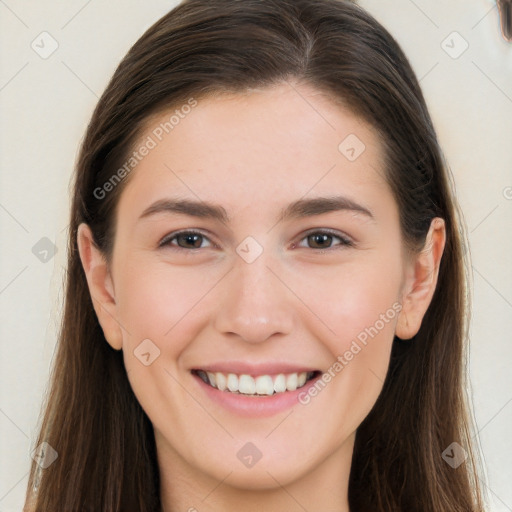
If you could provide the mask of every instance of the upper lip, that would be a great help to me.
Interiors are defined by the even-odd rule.
[[[214,373],[218,372],[226,374],[231,373],[239,375],[245,374],[254,376],[257,375],[266,375],[285,374],[307,372],[314,372],[319,370],[311,366],[291,363],[286,363],[273,361],[265,362],[251,363],[243,361],[223,361],[216,363],[212,363],[193,367],[191,370],[201,370]]]

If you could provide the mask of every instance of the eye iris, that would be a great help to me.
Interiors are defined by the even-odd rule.
[[[331,242],[332,240],[332,236],[327,234],[313,234],[308,237],[309,241],[313,243],[313,245],[317,245],[319,241],[320,245],[320,249],[325,247],[325,242]],[[327,246],[329,245],[331,244],[327,244]]]
[[[201,245],[202,239],[202,235],[193,233],[185,233],[187,234],[182,234],[177,237],[178,241],[182,240],[185,241],[183,245],[179,243],[177,244],[186,248],[189,248],[191,244],[194,248],[199,248]]]

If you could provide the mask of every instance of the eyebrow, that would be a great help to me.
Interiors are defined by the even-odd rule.
[[[279,221],[284,221],[294,219],[314,216],[337,211],[350,211],[362,214],[373,220],[374,216],[369,209],[346,197],[342,196],[332,196],[330,197],[319,197],[307,199],[300,199],[291,203],[285,208],[281,210]],[[177,213],[199,218],[207,218],[219,221],[227,225],[231,219],[225,209],[220,205],[208,202],[187,199],[169,198],[164,199],[158,200],[145,209],[138,220],[160,213]]]

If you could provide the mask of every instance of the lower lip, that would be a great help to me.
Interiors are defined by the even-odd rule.
[[[288,391],[271,395],[260,395],[252,396],[222,391],[207,384],[197,375],[193,375],[199,386],[210,399],[222,406],[226,409],[238,415],[250,417],[266,417],[274,415],[284,411],[299,403],[299,395],[306,393],[310,387],[314,385],[321,376],[321,373],[318,376],[306,382],[306,384],[294,391]]]

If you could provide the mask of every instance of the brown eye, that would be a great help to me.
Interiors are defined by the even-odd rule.
[[[301,240],[306,240],[309,248],[316,249],[329,249],[341,246],[352,246],[353,244],[351,240],[345,237],[340,234],[335,234],[330,232],[322,231],[315,231],[317,232],[312,232],[307,235]],[[340,241],[333,246],[333,241],[338,240]],[[304,245],[299,244],[300,247],[304,247]]]
[[[183,231],[181,232],[175,233],[165,237],[159,245],[161,247],[166,246],[170,246],[171,248],[188,249],[197,249],[201,248],[202,242],[209,239],[202,234],[198,232],[192,231]],[[172,243],[175,239],[177,243]]]
[[[179,247],[189,248],[193,245],[193,248],[198,248],[201,246],[203,238],[202,235],[191,233],[184,233],[186,234],[181,234],[176,237]]]
[[[332,243],[333,236],[326,234],[314,234],[308,236],[308,243],[315,248],[324,248],[329,247]]]

